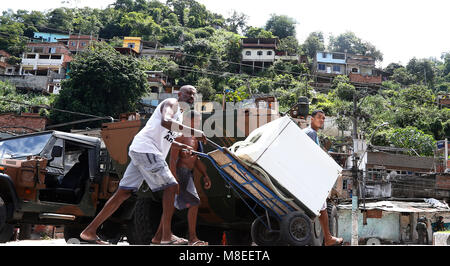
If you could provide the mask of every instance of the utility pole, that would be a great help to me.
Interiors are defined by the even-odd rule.
[[[358,246],[358,220],[359,204],[358,199],[359,193],[358,172],[357,159],[357,155],[356,153],[358,141],[357,142],[358,137],[357,130],[357,98],[356,93],[353,96],[353,112],[352,116],[353,124],[352,137],[353,135],[353,147],[352,170],[352,225],[352,229],[351,246]]]

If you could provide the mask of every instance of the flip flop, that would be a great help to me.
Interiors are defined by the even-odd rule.
[[[206,242],[202,240],[199,240],[194,242],[190,244],[188,245],[190,246],[208,246],[208,242]]]
[[[105,245],[109,245],[109,242],[103,241],[100,237],[96,236],[96,239],[90,240],[81,239],[80,244],[88,244]]]
[[[151,244],[156,245],[186,245],[190,242],[186,239],[181,237],[175,236],[177,235],[172,235],[172,239],[171,241],[157,242],[153,242],[152,240]]]
[[[339,246],[343,245],[343,239],[341,238],[334,238],[334,240],[335,242],[331,245],[328,246]]]
[[[186,245],[190,242],[187,239],[173,235],[173,237],[175,240],[177,245]]]
[[[176,240],[172,240],[170,241],[162,241],[158,244],[154,243],[154,245],[162,245],[160,246],[169,245],[177,245],[175,244]]]

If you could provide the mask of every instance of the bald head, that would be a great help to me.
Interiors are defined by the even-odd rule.
[[[181,87],[178,93],[178,101],[181,102],[186,102],[190,104],[194,103],[194,98],[197,93],[197,89],[194,86],[190,85],[185,85]]]

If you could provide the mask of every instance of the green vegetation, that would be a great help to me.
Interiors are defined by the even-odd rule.
[[[71,65],[71,77],[63,83],[60,96],[54,101],[50,99],[43,102],[65,109],[105,116],[117,116],[120,112],[135,111],[137,99],[145,92],[143,70],[163,71],[174,85],[192,84],[198,87],[205,100],[221,99],[224,92],[228,101],[239,101],[257,94],[271,94],[277,96],[281,106],[280,110],[284,111],[297,102],[299,96],[307,96],[313,101],[310,110],[321,108],[330,116],[337,116],[340,130],[351,130],[351,115],[358,115],[358,130],[368,137],[382,122],[389,122],[388,126],[381,129],[374,135],[373,143],[379,145],[393,145],[415,149],[420,155],[430,155],[430,148],[436,140],[450,136],[450,111],[445,108],[439,109],[435,102],[438,94],[450,91],[450,53],[444,53],[441,58],[413,58],[404,66],[393,62],[383,70],[391,75],[382,85],[382,89],[375,92],[364,91],[350,84],[348,78],[341,76],[334,79],[332,90],[326,94],[315,92],[311,86],[310,65],[277,61],[272,66],[255,70],[239,64],[241,56],[240,37],[280,38],[280,48],[292,54],[306,55],[311,62],[317,51],[327,50],[337,52],[345,52],[372,56],[380,63],[384,55],[373,44],[361,39],[352,32],[347,32],[331,37],[327,48],[323,32],[311,32],[302,45],[296,38],[296,32],[301,31],[301,23],[283,15],[271,14],[263,28],[247,25],[248,16],[235,10],[227,17],[211,12],[203,5],[193,0],[168,0],[165,4],[156,0],[118,0],[106,9],[78,8],[58,8],[44,12],[20,10],[3,12],[0,18],[0,48],[19,58],[34,31],[91,34],[104,40],[112,47],[121,45],[122,36],[138,36],[144,39],[144,49],[150,41],[157,41],[167,46],[184,46],[182,56],[150,59],[132,59],[120,55],[106,45],[99,45],[76,57]],[[64,115],[51,114],[53,122],[74,120]],[[0,83],[1,91],[11,91],[11,86]],[[19,109],[5,105],[1,112]],[[358,108],[353,112],[353,97],[357,100]]]

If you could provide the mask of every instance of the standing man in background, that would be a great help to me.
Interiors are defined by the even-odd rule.
[[[317,132],[319,129],[323,128],[325,119],[325,113],[321,110],[314,110],[311,115],[311,121],[310,126],[302,130],[316,143],[316,144],[320,146],[319,138]],[[319,220],[324,234],[324,240],[325,246],[339,245],[343,243],[343,238],[337,238],[331,235],[329,227],[329,223],[327,209],[327,202],[325,201],[320,212]]]

